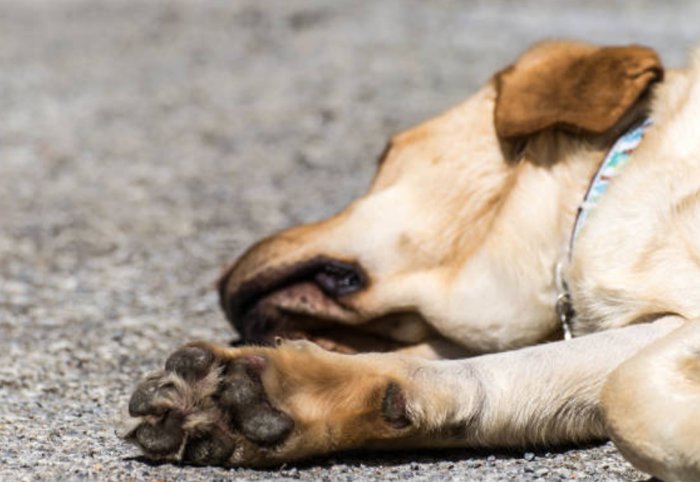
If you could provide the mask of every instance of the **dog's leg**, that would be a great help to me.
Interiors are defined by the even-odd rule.
[[[603,393],[603,407],[610,435],[620,450],[635,466],[665,481],[700,481],[700,322],[696,320],[687,323],[676,331],[652,344],[624,363],[612,373],[605,385]]]
[[[151,376],[139,385],[129,403],[130,414],[137,419],[124,437],[138,444],[150,458],[210,464],[239,465],[268,465],[334,451],[362,447],[382,448],[456,446],[522,446],[546,443],[574,442],[604,437],[605,432],[598,402],[601,385],[613,369],[651,341],[669,332],[678,323],[669,321],[621,329],[522,350],[459,361],[431,361],[395,353],[381,354],[343,355],[325,351],[308,342],[284,342],[275,348],[251,347],[228,349],[206,344],[192,344],[177,351],[168,359],[163,372]]]

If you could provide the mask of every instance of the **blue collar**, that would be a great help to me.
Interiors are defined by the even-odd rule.
[[[573,246],[585,222],[608,188],[611,180],[616,176],[628,162],[633,152],[640,144],[646,130],[653,122],[647,118],[633,126],[617,140],[611,149],[593,177],[582,202],[578,209],[569,245],[568,254],[570,259],[573,250]]]
[[[642,140],[646,130],[652,123],[650,119],[646,118],[633,126],[616,141],[599,167],[591,181],[583,200],[578,209],[569,243],[565,261],[560,261],[556,267],[555,280],[558,294],[556,302],[556,312],[562,324],[565,339],[572,339],[571,323],[575,315],[568,287],[563,277],[563,262],[568,263],[571,259],[575,242],[585,222],[608,188],[611,181],[629,161],[634,150],[638,147]]]

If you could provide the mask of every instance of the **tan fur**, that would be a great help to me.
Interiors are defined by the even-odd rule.
[[[664,73],[656,53],[643,47],[600,48],[572,42],[547,42],[538,45],[466,101],[442,115],[393,138],[380,161],[379,170],[368,193],[328,220],[287,230],[254,245],[221,279],[222,303],[232,321],[245,324],[252,309],[276,326],[290,326],[323,346],[340,351],[367,351],[376,335],[400,349],[384,354],[339,355],[301,342],[288,343],[277,349],[249,348],[216,351],[224,360],[260,353],[270,361],[261,379],[271,403],[297,421],[295,431],[283,445],[265,453],[244,440],[230,463],[259,465],[352,447],[463,446],[515,447],[580,442],[611,436],[629,460],[643,470],[670,481],[700,479],[700,337],[697,320],[700,314],[700,53],[690,69]],[[572,328],[576,339],[523,348],[563,337],[554,308],[556,296],[555,266],[568,259],[567,249],[576,211],[593,175],[614,141],[633,122],[649,112],[654,122],[630,163],[615,180],[585,224],[563,273],[577,314]],[[362,271],[364,285],[353,292],[333,295],[312,274],[293,270],[320,259],[341,261]],[[402,430],[391,429],[379,414],[382,397],[391,382],[403,389],[410,426]],[[252,286],[262,286],[243,308],[232,302]],[[429,360],[516,349],[521,349],[456,361]],[[208,391],[206,383],[181,389],[184,394]],[[350,345],[348,332],[356,333],[359,341]]]
[[[552,127],[566,128],[578,133],[582,131],[603,134],[611,129],[648,88],[650,83],[661,79],[663,72],[660,60],[653,50],[638,46],[616,47],[597,47],[577,42],[543,42],[529,50],[516,64],[498,74],[499,98],[495,112],[495,123],[498,135],[505,139],[530,135]]]

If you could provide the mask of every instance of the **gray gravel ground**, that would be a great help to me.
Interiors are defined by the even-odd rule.
[[[669,65],[682,65],[686,50],[700,35],[698,2],[604,1],[422,1],[296,0],[170,1],[18,0],[0,2],[0,479],[271,480],[633,480],[646,478],[626,464],[611,445],[555,452],[496,454],[466,451],[344,455],[274,471],[231,470],[147,464],[113,434],[132,387],[143,374],[158,367],[170,351],[191,338],[227,341],[234,337],[219,311],[212,285],[223,266],[260,235],[332,213],[363,190],[371,177],[375,158],[388,135],[435,114],[460,100],[531,42],[545,36],[577,37],[600,42],[643,42],[657,47]]]

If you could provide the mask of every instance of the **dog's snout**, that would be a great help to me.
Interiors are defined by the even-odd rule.
[[[239,264],[223,277],[219,287],[222,306],[231,322],[245,341],[259,342],[273,335],[283,327],[285,318],[290,313],[288,304],[282,309],[269,301],[273,299],[280,300],[279,293],[287,293],[286,297],[305,297],[309,292],[298,287],[303,286],[315,285],[319,293],[332,300],[363,290],[368,284],[368,279],[361,267],[355,263],[322,257],[317,257],[307,260],[264,270],[246,277],[244,273],[232,273],[246,267]],[[229,281],[242,278],[247,280],[239,283]],[[305,309],[309,307],[309,303],[304,303]]]
[[[322,268],[315,275],[314,280],[325,293],[331,296],[340,296],[350,294],[358,291],[365,287],[365,281],[361,272],[352,265],[345,263],[330,261],[320,267]]]

